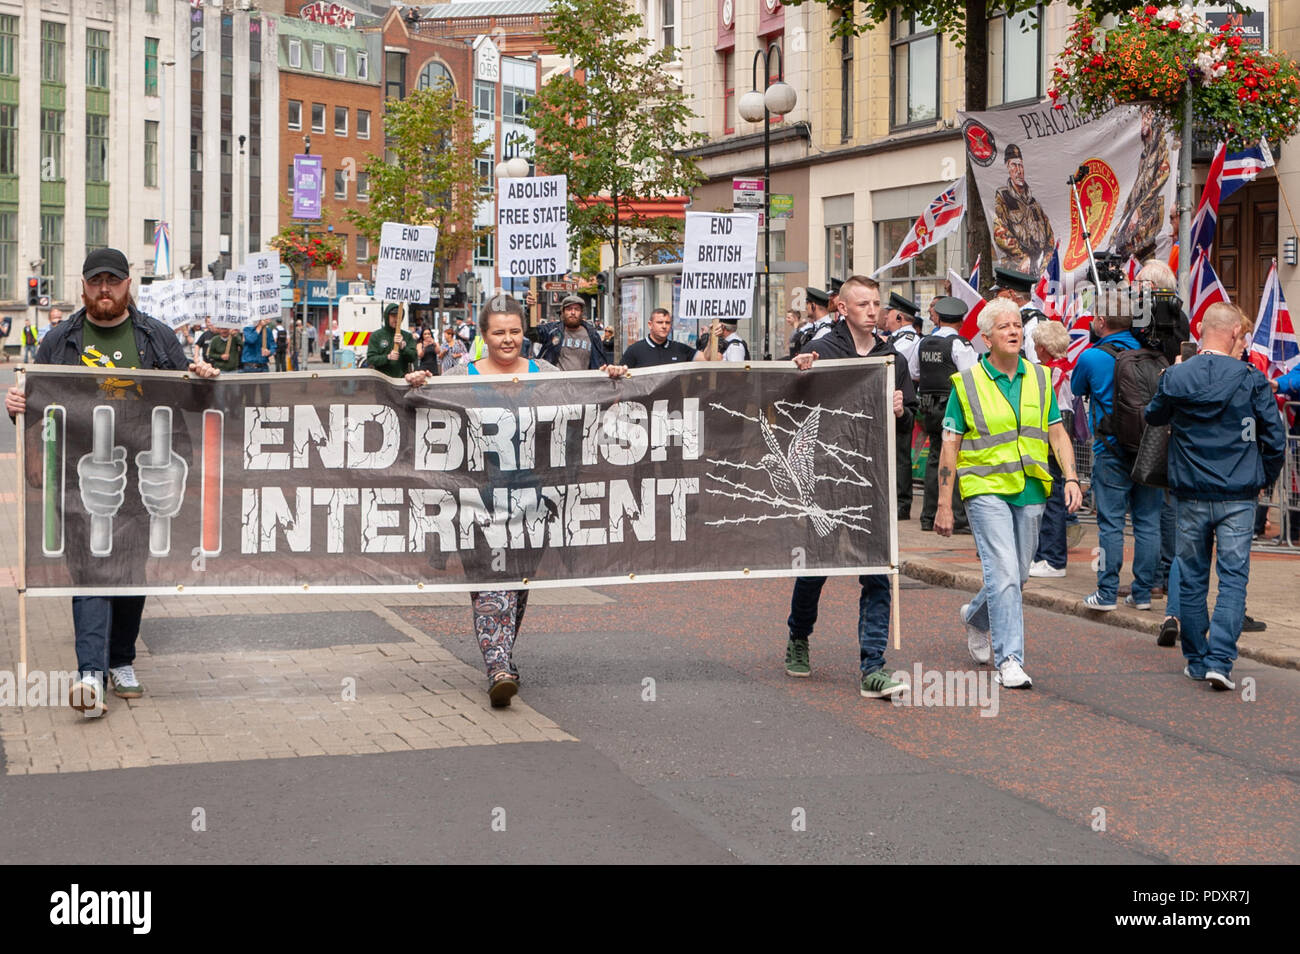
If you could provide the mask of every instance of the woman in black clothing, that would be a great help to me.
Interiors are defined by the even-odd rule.
[[[417,343],[417,350],[418,360],[417,369],[427,371],[432,375],[438,375],[440,367],[438,353],[439,349],[433,331],[429,328],[423,328]]]

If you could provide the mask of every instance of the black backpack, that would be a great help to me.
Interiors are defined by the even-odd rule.
[[[1163,353],[1150,348],[1120,349],[1111,343],[1098,346],[1115,359],[1111,413],[1098,420],[1097,433],[1130,454],[1137,452],[1146,425],[1144,417],[1145,409],[1156,392],[1161,374],[1169,367],[1169,361]]]

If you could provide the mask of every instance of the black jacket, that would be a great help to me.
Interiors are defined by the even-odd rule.
[[[564,333],[563,320],[548,322],[537,327],[540,349],[537,357],[559,367]],[[589,337],[591,346],[589,365],[589,370],[596,370],[609,363],[601,336],[591,323],[584,320],[582,324]]]
[[[867,357],[878,357],[894,355],[895,389],[903,392],[904,414],[896,419],[896,433],[907,437],[909,445],[914,418],[918,405],[918,401],[906,360],[896,351],[890,340],[877,338],[876,344]],[[833,325],[830,332],[804,346],[799,353],[815,353],[824,359],[860,358],[846,321],[840,320]]]
[[[190,363],[173,331],[162,323],[138,311],[133,305],[129,305],[129,320],[133,322],[135,338],[139,356],[140,368],[150,370],[186,370]],[[85,308],[73,312],[69,318],[46,333],[37,351],[36,364],[82,365],[81,356],[84,344]]]

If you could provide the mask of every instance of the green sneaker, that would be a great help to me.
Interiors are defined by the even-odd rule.
[[[860,689],[861,696],[868,698],[888,698],[908,690],[910,688],[907,683],[893,680],[882,668],[862,677]]]
[[[121,698],[132,699],[139,698],[143,693],[143,688],[135,674],[132,665],[109,668],[109,676],[115,695]]]
[[[785,661],[785,670],[788,675],[794,677],[810,677],[810,667],[809,644],[807,639],[800,640],[792,638],[788,640]]]

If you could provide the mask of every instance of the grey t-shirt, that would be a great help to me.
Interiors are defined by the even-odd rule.
[[[590,369],[591,351],[591,339],[584,326],[572,331],[561,329],[562,340],[559,355],[559,369],[565,371],[581,371]]]

